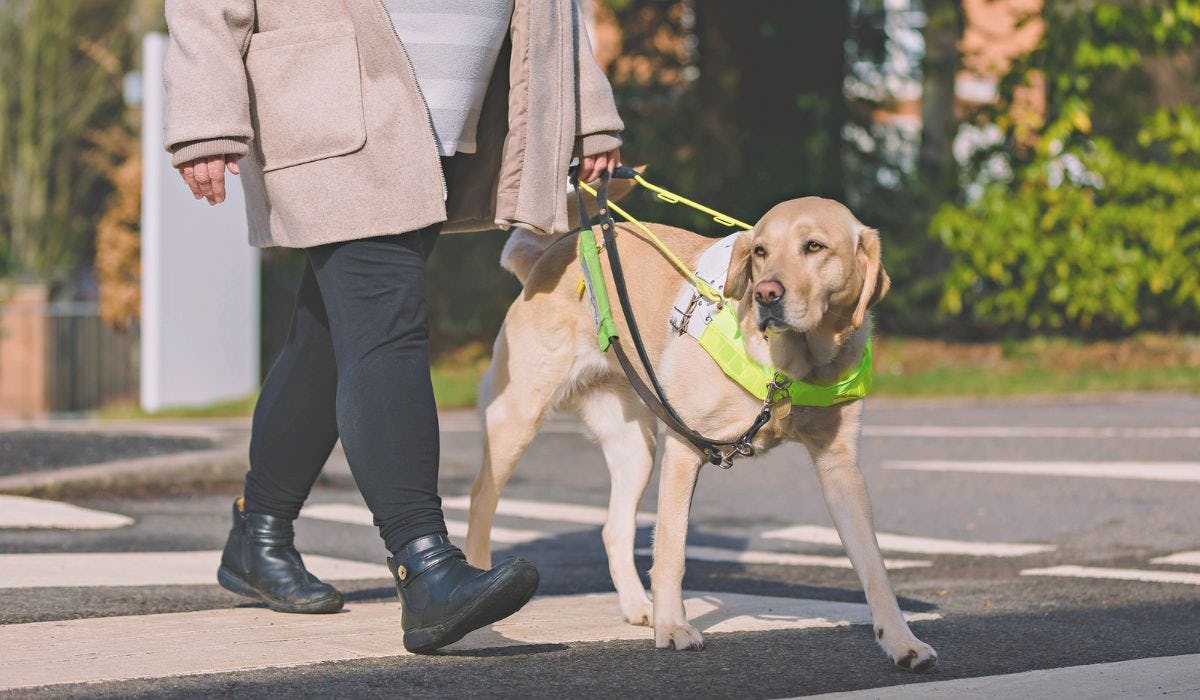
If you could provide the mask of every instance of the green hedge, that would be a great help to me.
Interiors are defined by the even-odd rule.
[[[993,184],[985,188],[980,198],[968,204],[944,206],[932,223],[932,231],[954,258],[944,282],[941,310],[994,330],[1066,331],[1100,333],[1146,328],[1176,330],[1200,328],[1200,169],[1173,162],[1143,161],[1118,152],[1106,140],[1097,139],[1090,148],[1069,151],[1035,161],[1024,169],[1013,184]]]

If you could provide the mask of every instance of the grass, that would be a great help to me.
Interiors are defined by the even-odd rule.
[[[1035,367],[1007,372],[983,373],[973,368],[946,366],[909,374],[893,375],[877,374],[873,390],[873,395],[896,397],[963,397],[1076,394],[1094,392],[1159,391],[1181,391],[1200,392],[1200,369],[1183,367],[1120,370],[1114,371],[1082,369],[1062,372]]]
[[[439,364],[430,369],[436,401],[439,408],[460,408],[473,407],[476,403],[478,386],[487,365],[472,364],[465,367],[456,367]]]
[[[876,341],[874,396],[912,398],[1062,395],[1095,392],[1165,391],[1200,393],[1200,337],[1145,334],[1122,340],[1086,343],[1052,337],[1000,343],[957,343],[913,338],[881,338]],[[487,367],[486,346],[472,345],[443,357],[430,369],[436,399],[440,409],[474,407],[478,385]],[[250,416],[257,394],[242,399],[196,408],[174,408],[152,413],[143,412],[135,403],[114,404],[100,410],[97,417],[113,419],[146,418],[204,418]]]
[[[1155,391],[1200,392],[1200,337],[1145,334],[1122,340],[1086,343],[1058,338],[1038,338],[1000,343],[959,343],[903,338],[882,338],[877,341],[874,394],[879,396],[922,397],[1052,395],[1100,392]]]
[[[220,418],[248,416],[252,413],[257,397],[257,392],[243,398],[195,407],[170,407],[152,412],[143,411],[136,401],[117,402],[106,405],[95,413],[96,418],[117,420],[126,419],[181,418]]]

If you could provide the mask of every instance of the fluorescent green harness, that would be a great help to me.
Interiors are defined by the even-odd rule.
[[[868,393],[872,384],[872,349],[870,340],[866,343],[861,361],[831,385],[821,385],[795,380],[759,363],[749,356],[735,310],[735,301],[724,297],[683,263],[644,225],[615,204],[608,202],[609,207],[647,234],[648,240],[676,266],[702,297],[719,302],[719,306],[699,338],[699,342],[725,374],[760,400],[767,401],[773,387],[785,387],[783,394],[790,397],[791,405],[826,407],[860,399]],[[607,351],[617,333],[601,268],[596,231],[584,227],[578,238],[578,252],[583,271],[583,285],[588,292],[601,351]],[[655,191],[659,198],[670,203],[681,203],[709,214],[720,224],[750,230],[749,225],[686,199],[647,182],[638,174],[635,181]],[[590,186],[580,183],[582,188],[592,194],[597,194]]]
[[[738,319],[732,303],[725,303],[712,318],[699,339],[700,344],[720,367],[724,373],[760,400],[766,400],[769,387],[779,375],[775,370],[759,363],[749,356]],[[872,356],[871,343],[868,339],[860,363],[830,385],[821,385],[790,379],[785,390],[794,406],[828,407],[861,398],[869,392],[872,382]]]

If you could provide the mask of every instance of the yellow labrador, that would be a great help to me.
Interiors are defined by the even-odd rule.
[[[612,478],[608,518],[602,532],[611,575],[627,622],[653,626],[657,648],[702,649],[703,635],[685,619],[681,590],[689,509],[702,458],[694,446],[670,431],[665,432],[651,575],[653,602],[641,585],[634,563],[635,514],[652,470],[657,421],[634,393],[612,354],[599,351],[589,303],[577,286],[581,277],[574,234],[550,242],[520,229],[510,237],[501,262],[524,282],[523,294],[511,305],[494,347],[493,362],[483,382],[480,397],[486,437],[483,466],[472,486],[467,556],[475,566],[490,567],[490,532],[500,493],[549,410],[558,406],[575,410],[602,449]],[[766,213],[735,245],[725,287],[726,296],[737,299],[737,311],[751,357],[792,377],[826,384],[859,363],[869,332],[867,310],[887,292],[890,281],[880,262],[880,237],[837,201],[811,197],[783,202]],[[753,444],[759,452],[786,440],[802,442],[811,455],[829,511],[865,591],[878,642],[898,666],[918,671],[928,670],[938,661],[935,651],[912,634],[898,606],[876,540],[870,503],[857,462],[861,403],[856,401],[829,408],[798,408],[766,425]],[[731,439],[747,428],[762,404],[726,376],[692,337],[673,332],[666,323],[683,279],[634,227],[619,224],[617,233],[631,298],[648,351],[670,400],[689,426],[712,438]],[[687,263],[694,264],[713,240],[673,227],[650,224],[655,233]],[[628,336],[619,307],[613,310],[621,337]],[[609,294],[616,308],[616,295],[608,276]]]

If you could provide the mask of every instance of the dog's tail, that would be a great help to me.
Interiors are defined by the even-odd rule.
[[[571,234],[540,235],[516,226],[503,248],[500,259],[501,266],[516,276],[521,283],[525,284],[533,268],[548,248],[563,237]],[[614,179],[610,184],[608,194],[609,201],[619,201],[625,198],[635,186],[631,180],[624,179],[618,180]],[[570,209],[568,214],[569,224],[573,230],[579,228],[580,218],[573,195],[569,200]],[[585,202],[590,217],[594,217],[596,213],[595,201],[589,197]],[[639,172],[644,172],[646,165],[633,168]]]
[[[549,235],[540,235],[523,228],[518,227],[513,230],[501,253],[500,263],[503,268],[514,274],[524,286],[533,267],[551,245],[567,234]]]

